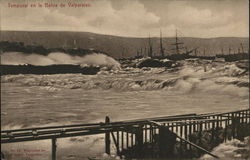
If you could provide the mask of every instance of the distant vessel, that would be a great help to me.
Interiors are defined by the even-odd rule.
[[[157,50],[154,44],[153,46],[153,40],[154,40],[149,34],[148,41],[147,43],[146,41],[146,46],[140,48],[136,50],[136,54],[134,57],[128,58],[124,58],[123,48],[122,53],[121,60],[127,60],[140,59],[144,57],[149,57],[152,59],[160,60],[164,59],[168,59],[174,61],[183,60],[193,58],[198,58],[202,59],[219,61],[223,61],[225,60],[226,62],[237,61],[247,59],[249,59],[249,48],[247,52],[243,45],[243,43],[240,43],[240,45],[238,49],[238,53],[236,53],[229,45],[228,52],[225,51],[225,48],[221,47],[221,54],[216,54],[215,50],[213,55],[211,55],[211,49],[209,53],[209,48],[205,48],[205,47],[201,50],[197,49],[201,47],[194,47],[191,49],[184,45],[184,44],[180,39],[178,36],[177,28],[176,31],[174,41],[171,45],[173,47],[169,49],[168,48],[164,48],[164,42],[162,36],[162,32],[160,29],[159,47]]]
[[[179,40],[178,36],[177,29],[176,30],[175,43],[170,44],[174,46],[174,47],[175,48],[171,49],[171,53],[172,51],[175,53],[170,54],[165,56],[165,58],[167,58],[171,60],[182,60],[190,58],[194,58],[194,56],[189,55],[194,52],[193,51],[197,50],[197,48],[190,50],[189,51],[187,47],[184,47],[184,43],[180,41]]]
[[[176,31],[175,42],[171,44],[171,45],[175,46],[167,53],[165,48],[163,46],[162,32],[160,29],[160,43],[159,54],[155,54],[154,50],[153,49],[152,40],[150,36],[150,34],[148,38],[148,46],[144,48],[144,54],[142,48],[140,50],[137,50],[136,54],[137,55],[130,59],[139,59],[145,57],[149,57],[155,59],[167,59],[176,61],[178,60],[182,60],[190,58],[199,58],[197,55],[197,51],[198,47],[191,50],[187,50],[189,49],[185,46],[184,47],[184,43],[179,40],[177,30]],[[195,56],[190,54],[194,52],[195,52]],[[122,56],[123,58],[123,55]]]
[[[194,58],[197,56],[191,56],[190,54],[197,50],[197,48],[190,50],[189,51],[187,47],[184,47],[184,43],[179,40],[177,30],[176,31],[175,41],[172,45],[174,46],[174,48],[170,50],[171,51],[167,54],[166,54],[164,46],[163,48],[162,32],[160,29],[160,47],[159,49],[160,53],[159,55],[155,55],[153,52],[152,42],[150,36],[149,36],[148,40],[148,44],[147,57],[153,58],[156,59],[166,59],[166,58],[170,60],[182,60],[190,58]],[[138,58],[139,57],[137,53],[137,56],[134,58]],[[146,53],[146,48],[145,51]]]
[[[222,54],[217,54],[216,57],[220,58],[224,58],[225,60],[225,61],[229,62],[236,61],[245,60],[249,60],[249,48],[247,53],[246,51],[245,51],[242,43],[240,43],[240,47],[238,49],[238,53],[236,53],[235,54],[235,49],[233,54],[231,54],[231,50],[232,50],[230,46],[229,47],[229,54],[224,54],[223,49],[221,53]]]

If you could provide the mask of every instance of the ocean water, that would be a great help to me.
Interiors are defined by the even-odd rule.
[[[1,124],[2,130],[7,129],[47,126],[96,122],[104,122],[105,116],[109,116],[112,121],[180,114],[193,113],[225,112],[249,108],[249,82],[248,73],[244,73],[244,70],[239,68],[233,63],[212,63],[200,60],[195,62],[187,61],[182,61],[182,66],[174,69],[156,68],[126,68],[114,70],[102,70],[96,75],[67,74],[49,75],[7,75],[1,77]],[[92,156],[102,156],[105,160],[104,149],[104,139],[103,135],[58,139],[58,158],[63,160],[76,159],[85,159]],[[2,149],[10,159],[21,160],[30,158],[36,160],[45,159],[49,159],[50,155],[51,143],[49,140],[40,141],[8,144],[2,144]],[[39,155],[35,155],[32,157],[17,154],[18,149],[22,153],[22,149],[39,149],[45,150]],[[115,149],[113,145],[112,149],[114,154]]]

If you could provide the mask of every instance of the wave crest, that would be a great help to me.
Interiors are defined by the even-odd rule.
[[[70,64],[87,65],[104,67],[108,67],[110,69],[120,69],[120,63],[113,59],[113,58],[103,54],[99,53],[95,53],[83,56],[72,56],[68,54],[60,52],[55,52],[51,53],[46,56],[35,54],[28,54],[17,52],[6,52],[1,55],[1,64],[12,65],[29,64],[34,65],[38,65],[43,66],[57,64]]]

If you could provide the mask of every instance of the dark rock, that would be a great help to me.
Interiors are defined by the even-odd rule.
[[[161,61],[157,59],[153,59],[149,58],[144,60],[143,60],[138,63],[137,66],[138,68],[149,67],[157,68],[158,67],[173,67],[171,66],[175,63],[172,61]]]
[[[90,66],[86,66],[82,67],[79,65],[52,65],[44,66],[26,65],[1,65],[0,67],[0,71],[1,75],[16,74],[61,74],[74,73],[78,73],[90,75],[93,75],[100,71],[100,67]]]

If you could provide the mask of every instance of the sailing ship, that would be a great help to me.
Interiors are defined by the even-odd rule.
[[[170,54],[166,55],[165,58],[167,58],[171,60],[182,60],[190,58],[194,58],[194,56],[191,56],[191,52],[192,53],[197,50],[197,48],[191,49],[193,50],[188,50],[188,49],[185,45],[184,47],[184,43],[180,41],[179,37],[178,39],[178,33],[176,28],[176,31],[175,42],[170,45],[174,46],[171,50]],[[162,45],[160,45],[161,49],[162,51]],[[162,40],[162,37],[161,38]]]
[[[136,51],[136,55],[131,59],[140,59],[144,57],[149,57],[152,59],[159,60],[166,59],[174,61],[183,60],[193,58],[197,58],[209,60],[213,60],[216,58],[225,58],[225,61],[235,61],[245,59],[249,59],[249,52],[248,55],[245,51],[242,43],[240,43],[240,47],[238,49],[238,54],[234,53],[235,54],[231,54],[233,49],[229,46],[228,52],[229,54],[225,54],[225,48],[221,48],[221,54],[216,54],[216,56],[212,55],[210,55],[209,50],[208,48],[202,48],[204,49],[198,51],[199,47],[197,47],[190,49],[182,42],[180,37],[178,36],[178,32],[176,28],[176,31],[174,41],[171,45],[172,47],[169,49],[164,48],[164,44],[162,36],[162,32],[160,29],[160,35],[159,44],[158,55],[155,48],[153,50],[153,44],[152,37],[149,35],[147,44],[144,49],[144,53],[142,48],[141,48]]]
[[[151,39],[149,36],[148,45],[149,43],[148,50],[148,57],[150,57],[156,59],[167,59],[176,61],[177,60],[182,60],[190,58],[194,58],[195,57],[190,54],[197,50],[197,48],[190,50],[185,46],[184,47],[184,43],[179,40],[177,30],[176,31],[175,42],[170,45],[174,46],[174,47],[168,51],[163,47],[162,31],[160,29],[160,50],[159,48],[160,54],[158,56],[154,55],[153,52]]]
[[[224,54],[223,49],[222,47],[222,51],[221,54],[216,54],[215,58],[224,58],[225,60],[225,61],[229,62],[236,61],[245,60],[249,60],[249,49],[248,52],[245,51],[242,43],[240,43],[240,47],[238,47],[238,52],[237,54],[234,49],[234,53],[232,54],[231,55],[231,50],[232,50],[230,46],[229,47],[229,54]]]

